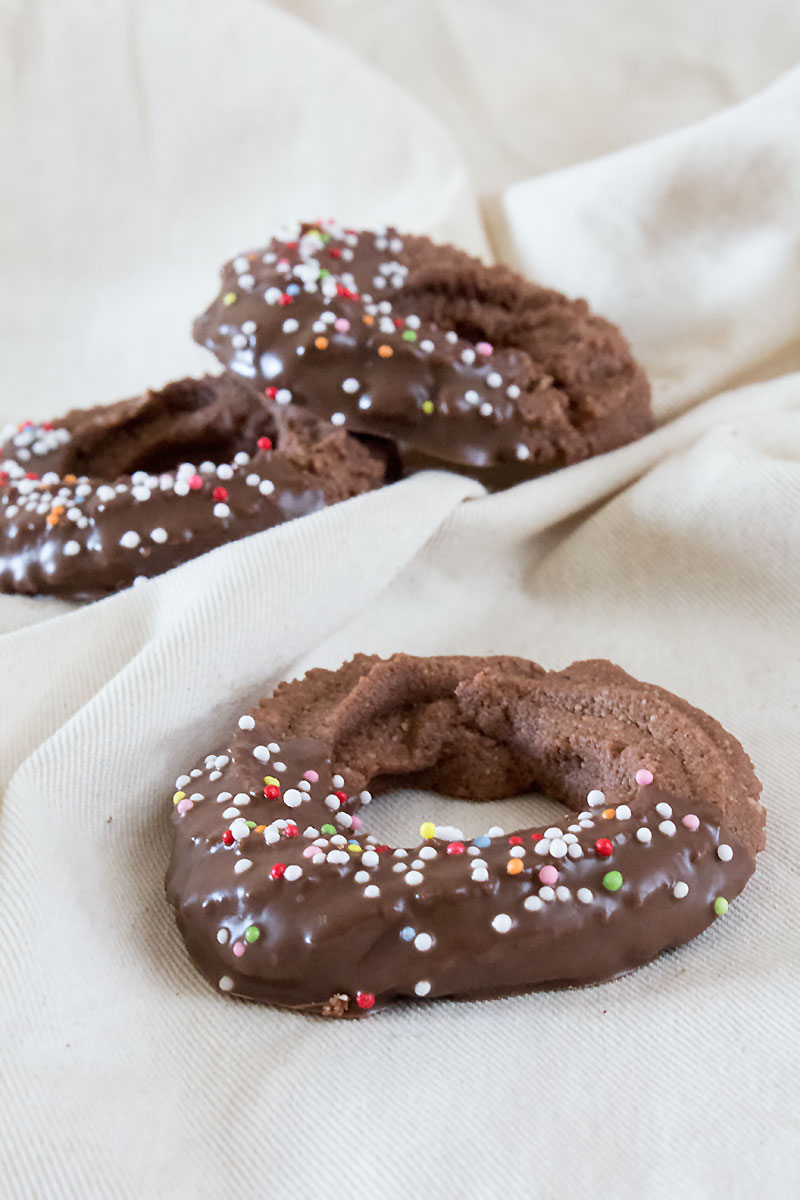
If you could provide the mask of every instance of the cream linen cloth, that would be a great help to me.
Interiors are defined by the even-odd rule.
[[[798,849],[796,792],[800,687],[800,72],[794,71],[746,102],[645,144],[538,178],[497,170],[509,187],[491,198],[488,242],[535,277],[588,298],[624,326],[653,378],[660,429],[642,442],[495,496],[456,476],[432,472],[216,551],[143,586],[89,606],[0,597],[2,807],[0,811],[0,1195],[7,1198],[428,1197],[659,1200],[798,1195]],[[593,989],[480,1003],[415,1005],[356,1023],[329,1023],[222,999],[190,967],[163,896],[172,782],[197,756],[222,747],[233,720],[280,679],[364,651],[519,653],[556,668],[580,657],[608,657],[713,713],[744,742],[765,785],[769,846],[743,898],[699,940],[630,977]],[[208,364],[188,340],[188,321],[213,293],[215,264],[298,211],[440,231],[477,250],[486,246],[464,163],[474,159],[403,89],[294,16],[248,0],[152,0],[106,5],[5,0],[0,6],[4,75],[4,323],[2,417],[41,415],[116,396]],[[627,73],[630,106],[651,87],[630,69],[631,45],[589,5],[534,5],[549,38],[530,38],[530,72],[510,77],[506,118],[541,104],[536,69],[583,15],[593,36],[575,55]],[[384,799],[370,815],[383,836],[411,839],[422,814],[463,826],[468,835],[553,809],[544,799],[480,806],[413,794]],[[456,27],[474,48],[487,33],[516,45],[518,5],[463,3]],[[742,96],[780,70],[794,16],[774,3],[750,57],[766,71]],[[545,123],[586,155],[608,149],[608,134],[562,101]],[[398,29],[452,5],[393,5]],[[498,70],[483,83],[488,113],[497,113],[505,80]],[[649,97],[651,134],[681,123]],[[693,117],[717,105],[688,85],[684,99]],[[723,43],[702,78],[721,76],[734,56]],[[548,164],[548,143],[529,147],[529,172]],[[337,5],[367,23],[382,5]],[[649,5],[656,31],[674,6]],[[472,104],[481,91],[473,74],[462,86]],[[420,76],[435,69],[420,51]]]

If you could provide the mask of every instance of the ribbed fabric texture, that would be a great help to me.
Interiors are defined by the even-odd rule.
[[[659,1200],[797,1195],[799,876],[796,802],[800,699],[800,142],[800,74],[794,72],[745,105],[624,153],[516,186],[499,199],[490,238],[546,282],[585,294],[625,326],[655,381],[659,430],[644,442],[491,497],[463,478],[432,472],[211,553],[141,587],[89,606],[0,597],[0,1037],[0,1195],[11,1200],[259,1197],[497,1198]],[[764,784],[769,846],[747,891],[702,938],[631,976],[599,988],[486,1002],[417,1004],[360,1022],[326,1022],[227,1000],[206,987],[189,964],[163,896],[173,780],[207,751],[222,751],[234,719],[282,678],[362,652],[519,654],[556,668],[582,657],[606,657],[708,710],[743,741]],[[170,343],[128,336],[146,330],[150,292],[185,339],[189,318],[213,288],[213,260],[267,234],[262,221],[312,208],[464,233],[475,211],[456,203],[465,176],[452,141],[410,98],[335,44],[262,3],[125,3],[126,32],[81,14],[71,32],[43,23],[57,5],[2,6],[18,59],[12,122],[34,182],[9,201],[19,242],[5,294],[10,317],[2,417],[41,415],[159,381]],[[88,54],[88,77],[110,87],[92,100],[143,174],[142,214],[122,190],[127,165],[112,169],[107,201],[120,228],[107,225],[102,190],[87,204],[72,165],[46,201],[36,89],[61,87],[61,162],[79,144],[87,92],[75,89],[74,41]],[[421,814],[477,832],[536,811],[516,800],[484,807],[417,795],[387,799],[375,818],[385,836],[412,839]],[[271,96],[270,71],[306,93],[290,138]],[[171,263],[163,255],[184,193],[192,239],[177,233]],[[338,110],[347,127],[347,156],[325,141]],[[61,204],[74,234],[57,255]],[[100,173],[107,145],[81,150]],[[39,304],[48,319],[35,329],[24,305]],[[180,43],[194,67],[166,54]],[[137,261],[152,228],[153,257]]]

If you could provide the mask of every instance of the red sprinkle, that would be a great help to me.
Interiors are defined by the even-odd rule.
[[[264,794],[267,799],[275,799],[279,798],[281,794],[280,787],[276,785],[267,785],[264,789]]]
[[[613,852],[613,844],[608,838],[598,838],[595,843],[595,849],[598,854],[603,857],[609,857]]]
[[[330,248],[329,252],[332,257],[337,259],[341,257],[341,249],[333,247],[335,248]]]
[[[8,484],[10,478],[8,473],[3,470],[0,474],[0,486],[4,486],[4,485]]]
[[[41,427],[44,431],[52,431],[54,427],[52,422],[44,422]]]
[[[270,399],[274,399],[277,395],[278,388],[274,386],[269,386],[265,388],[265,395]]]
[[[270,874],[273,879],[279,879],[284,875],[286,868],[286,863],[278,862],[273,865],[271,869]]]
[[[452,842],[447,847],[447,855],[459,855],[465,853],[465,845],[461,842]]]
[[[298,245],[299,244],[295,241],[291,241],[286,243],[287,248],[292,249],[297,249]]]
[[[543,834],[538,832],[531,833],[531,840],[535,842],[542,840]]]
[[[258,449],[266,451],[272,449],[273,444],[271,439],[268,437],[262,437],[258,439],[257,444]],[[268,394],[271,389],[267,389]],[[277,389],[275,389],[276,395],[277,393]]]
[[[394,325],[399,328],[403,326],[405,323],[404,319],[399,317],[393,319]]]
[[[347,801],[348,797],[346,792],[340,790],[333,793],[337,798],[343,804]]]
[[[203,484],[203,479],[197,474],[193,474],[188,478],[187,483],[191,490],[198,490],[202,488]]]
[[[219,486],[213,489],[212,496],[215,501],[225,501],[228,497],[228,492],[226,488],[222,486]]]
[[[389,848],[388,844],[380,844],[373,847],[377,853],[382,854],[388,852]]]
[[[375,997],[373,993],[359,991],[356,996],[356,1002],[358,1006],[363,1009],[369,1009],[373,1007],[375,1002]]]
[[[278,302],[282,306],[287,306],[292,304],[293,297],[285,293],[281,295]]]
[[[38,474],[35,472],[26,472],[25,478],[30,480],[34,480],[38,479]]]
[[[519,835],[514,835],[508,838],[510,845],[522,845],[523,840]]]
[[[229,830],[225,830],[222,836],[223,843],[227,846],[232,845],[234,841],[234,837],[233,833]]]
[[[296,825],[292,824],[287,824],[284,830],[284,834],[286,837],[293,838],[298,836],[298,829]]]
[[[336,289],[337,295],[347,299],[355,300],[359,300],[359,295],[355,292],[352,291],[342,284],[338,284]]]
[[[24,429],[32,427],[33,422],[30,420],[26,420],[18,425],[18,431],[23,431]]]

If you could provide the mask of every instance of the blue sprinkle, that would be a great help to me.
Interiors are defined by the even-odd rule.
[[[299,285],[293,283],[286,286],[286,293],[290,295],[295,295],[299,293],[300,289]]]
[[[409,926],[402,929],[400,933],[400,937],[405,941],[412,941],[416,934],[416,930],[412,927]]]
[[[491,839],[487,836],[483,835],[473,839],[474,845],[481,848],[488,847],[491,843]]]

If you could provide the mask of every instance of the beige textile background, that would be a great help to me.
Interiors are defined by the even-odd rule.
[[[791,3],[482,3],[211,0],[1,0],[2,249],[0,417],[17,419],[111,398],[206,365],[187,328],[213,290],[216,264],[297,211],[434,230],[477,250],[489,247],[544,281],[584,295],[624,325],[654,381],[659,431],[634,446],[489,498],[467,480],[433,472],[217,551],[134,590],[90,606],[0,597],[0,1194],[4,1197],[508,1197],[791,1197],[799,1191],[797,721],[800,708],[800,78],[800,13]],[[280,678],[363,651],[402,651],[515,652],[556,667],[580,657],[607,656],[712,712],[746,744],[765,786],[769,847],[747,892],[700,940],[628,978],[596,989],[483,1003],[418,1005],[355,1023],[328,1023],[222,1000],[189,967],[162,895],[171,782],[196,756],[223,745],[230,721]],[[530,802],[510,801],[486,809],[418,795],[382,801],[373,819],[385,835],[409,840],[422,812],[477,831],[530,814]]]

